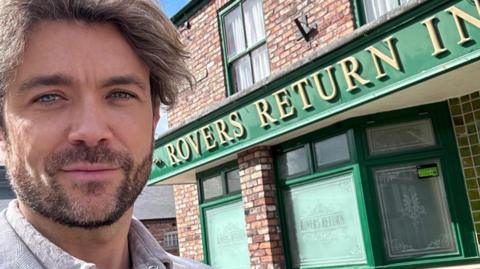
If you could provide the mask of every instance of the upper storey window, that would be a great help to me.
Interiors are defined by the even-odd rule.
[[[381,16],[397,7],[406,3],[411,0],[363,0],[363,6],[364,4],[366,22],[368,23],[377,19]]]
[[[270,73],[269,59],[266,44],[264,19],[262,5],[262,0],[245,0],[243,1],[236,1],[220,14],[223,28],[223,32],[224,58],[227,71],[227,88],[228,86],[229,95],[247,88],[256,82],[268,76]]]

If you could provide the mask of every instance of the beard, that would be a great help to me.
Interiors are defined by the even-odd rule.
[[[7,145],[7,166],[11,180],[11,184],[18,198],[27,206],[37,213],[57,223],[71,227],[77,227],[87,229],[92,229],[110,225],[118,221],[133,204],[145,185],[150,174],[152,150],[136,165],[129,153],[112,150],[104,144],[100,144],[94,147],[87,147],[84,143],[65,150],[53,153],[46,157],[42,175],[37,178],[29,170],[21,160],[21,156],[12,156],[11,146]],[[118,166],[122,172],[122,178],[113,180],[109,179],[108,182],[116,182],[120,181],[113,191],[106,181],[94,181],[81,184],[74,184],[71,188],[82,197],[76,199],[69,194],[59,174],[64,166],[79,162],[109,164]],[[94,201],[96,197],[104,198],[102,202],[95,205]]]

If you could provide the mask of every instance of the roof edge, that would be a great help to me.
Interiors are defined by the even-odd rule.
[[[209,0],[190,0],[186,5],[170,18],[170,19],[174,25],[178,27],[180,26],[188,20],[194,14],[209,2]]]

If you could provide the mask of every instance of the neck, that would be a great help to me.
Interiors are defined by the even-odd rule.
[[[130,268],[130,263],[128,245],[128,235],[133,209],[131,208],[115,223],[108,226],[92,229],[87,229],[74,227],[70,227],[56,223],[40,215],[19,201],[19,209],[23,216],[45,237],[50,241],[71,255],[86,262],[93,263],[100,269],[109,268],[114,268],[125,269]]]

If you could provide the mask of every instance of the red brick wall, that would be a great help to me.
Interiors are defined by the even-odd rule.
[[[272,74],[276,73],[324,46],[354,31],[354,24],[349,0],[326,0],[322,1],[300,0],[279,1],[275,0],[264,0],[263,5],[265,20],[266,36]],[[190,18],[188,24],[179,27],[182,39],[191,55],[191,59],[187,64],[197,80],[196,86],[190,90],[184,90],[180,93],[177,105],[169,111],[169,124],[171,128],[189,121],[207,109],[217,105],[226,98],[225,82],[218,21],[218,11],[229,1],[223,0],[212,0]],[[198,260],[203,260],[197,189],[194,185],[175,186],[180,253],[183,256]],[[294,20],[302,13],[309,17],[309,21],[318,25],[317,32],[308,43],[303,39],[297,40],[297,30]],[[277,267],[283,263],[278,257],[278,253],[268,253],[273,249],[281,249],[273,240],[271,244],[266,242],[261,247],[268,247],[265,251],[274,260],[258,262],[263,264],[270,263]],[[270,227],[277,225],[268,218],[263,223]],[[250,247],[250,251],[255,255],[264,251],[255,250]],[[255,218],[252,210],[246,218]],[[275,214],[272,212],[260,212],[259,214]],[[258,186],[255,192],[265,186]],[[259,195],[267,194],[260,190]],[[272,209],[271,205],[262,208]],[[269,234],[271,233],[270,228],[266,228]]]
[[[246,221],[246,232],[248,237],[250,256],[251,268],[285,268],[285,262],[283,252],[277,203],[273,162],[269,147],[264,146],[251,149],[241,153],[238,157],[240,178]]]
[[[180,256],[190,258],[199,261],[203,261],[203,254],[200,222],[199,211],[198,194],[196,185],[190,184],[185,185],[178,185],[174,186],[176,210],[177,225],[179,244],[179,248]]]
[[[179,255],[178,247],[177,249],[169,249],[165,248],[164,240],[164,234],[168,232],[172,232],[177,231],[176,223],[176,219],[160,219],[158,220],[143,220],[141,221],[147,228],[157,240],[160,244],[160,245],[166,249],[165,250],[174,255]]]
[[[351,0],[328,0],[322,1],[300,0],[280,1],[272,0],[268,0],[264,2],[264,11],[266,24],[267,44],[270,56],[271,69],[273,74],[285,68],[322,47],[354,31],[354,24],[351,7]],[[309,23],[317,23],[317,33],[313,35],[311,40],[308,42],[303,39],[298,40],[298,29],[294,22],[295,18],[299,17],[302,13],[308,17]]]
[[[326,45],[354,31],[354,25],[350,0],[330,0],[322,1],[300,0],[281,1],[273,0],[264,0],[263,4],[267,45],[269,51],[271,70],[272,74],[275,74],[321,47]],[[226,98],[226,92],[217,12],[227,1],[223,0],[211,1],[189,20],[189,27],[183,26],[179,27],[182,40],[192,55],[188,65],[197,81],[196,86],[192,89],[183,90],[179,95],[178,104],[169,111],[169,123],[170,127],[178,126],[199,114],[207,108],[212,107]],[[308,43],[303,39],[298,40],[298,30],[293,20],[302,13],[308,16],[309,22],[316,23],[318,27],[317,32]]]

